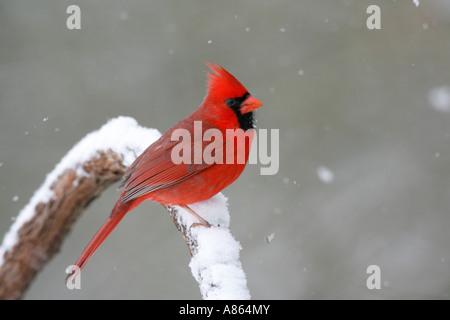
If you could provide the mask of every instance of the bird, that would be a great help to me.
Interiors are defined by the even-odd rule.
[[[78,275],[95,252],[119,223],[125,215],[147,200],[159,203],[165,207],[180,206],[196,217],[199,222],[195,226],[210,227],[209,223],[193,210],[188,205],[209,199],[234,182],[242,173],[247,163],[252,140],[254,136],[255,121],[253,111],[264,105],[251,95],[245,87],[230,73],[217,63],[204,62],[210,71],[206,72],[207,80],[207,91],[203,103],[188,116],[178,122],[147,148],[126,170],[119,188],[121,193],[108,218],[88,244],[75,264],[71,274],[67,276],[66,281],[72,280]],[[230,135],[233,139],[218,139],[216,134],[213,141],[195,136],[200,124],[202,136],[209,130],[226,137],[229,131],[242,133],[246,140],[244,144],[239,144],[238,137]],[[217,147],[210,154],[216,161],[207,161],[196,158],[195,149],[205,151],[212,142]],[[187,132],[196,138],[181,142],[172,136],[180,131]],[[183,149],[183,159],[192,160],[182,162],[173,160],[181,143],[188,148]],[[194,154],[184,154],[194,148]]]

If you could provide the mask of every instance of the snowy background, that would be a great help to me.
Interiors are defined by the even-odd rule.
[[[204,60],[217,61],[232,73],[265,105],[256,112],[259,128],[280,129],[280,170],[276,176],[260,176],[258,165],[250,165],[238,181],[224,191],[230,202],[230,230],[242,246],[241,261],[253,299],[383,299],[450,298],[450,3],[444,0],[408,1],[323,0],[291,1],[256,0],[240,1],[13,1],[1,0],[0,7],[0,234],[4,234],[38,187],[67,151],[89,132],[100,128],[108,119],[122,115],[134,117],[143,126],[165,131],[199,105],[205,93]],[[90,261],[83,274],[81,291],[66,289],[64,268],[73,263],[109,214],[119,194],[112,187],[89,207],[66,239],[61,251],[36,278],[24,298],[86,299],[91,298],[201,299],[200,290],[189,268],[189,250],[165,210],[155,203],[145,203],[126,217]],[[366,8],[373,3],[381,6],[381,30],[366,29]],[[81,7],[81,30],[66,29],[66,8],[73,3]],[[367,266],[380,265],[382,289],[367,290]]]

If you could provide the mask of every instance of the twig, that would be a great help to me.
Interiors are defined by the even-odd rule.
[[[55,196],[47,202],[40,202],[35,206],[33,218],[22,225],[17,232],[17,241],[11,250],[4,252],[3,263],[0,268],[0,299],[17,299],[21,297],[37,273],[52,256],[58,252],[63,240],[75,221],[89,204],[93,200],[106,188],[114,182],[121,178],[125,169],[122,163],[122,157],[110,151],[105,153],[99,152],[97,157],[86,162],[80,166],[88,175],[78,175],[76,170],[66,169],[51,186]]]
[[[247,285],[245,274],[240,263],[239,254],[241,247],[239,243],[233,238],[229,229],[229,214],[227,208],[227,199],[220,193],[212,198],[201,203],[190,205],[194,210],[211,224],[211,228],[205,228],[192,218],[191,214],[179,207],[168,208],[170,214],[177,228],[181,231],[188,246],[192,257],[189,265],[194,278],[197,280],[203,299],[207,299],[216,300],[216,299],[245,300],[250,299],[250,295]]]

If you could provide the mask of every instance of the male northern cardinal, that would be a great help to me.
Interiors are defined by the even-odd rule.
[[[101,244],[118,224],[127,212],[131,211],[145,200],[151,200],[166,206],[176,205],[184,208],[196,217],[202,225],[209,227],[208,223],[191,209],[187,205],[208,199],[235,181],[243,171],[248,160],[249,152],[254,128],[252,111],[262,106],[260,102],[249,94],[246,88],[232,75],[219,65],[206,62],[206,65],[215,73],[207,72],[208,86],[207,94],[202,104],[190,115],[176,124],[145,150],[126,171],[121,185],[122,191],[109,217],[87,246],[76,263],[80,270],[84,267],[89,259]],[[231,142],[235,147],[232,154],[227,157],[227,142],[224,138],[222,147],[214,152],[224,155],[227,160],[210,163],[194,161],[187,163],[175,164],[172,158],[172,150],[178,144],[180,140],[172,141],[172,133],[177,129],[186,129],[191,135],[195,135],[194,129],[196,121],[200,121],[202,134],[209,129],[218,129],[225,138],[227,129],[237,130],[242,129],[249,138],[243,148],[239,147],[234,138]],[[238,160],[240,151],[245,156],[245,162]],[[201,141],[201,151],[208,145],[207,141]],[[196,142],[192,138],[191,145],[195,147]],[[74,270],[68,279],[77,271]]]

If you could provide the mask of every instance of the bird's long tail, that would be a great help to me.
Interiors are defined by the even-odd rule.
[[[139,204],[132,200],[119,205],[121,198],[120,196],[119,199],[113,209],[110,216],[98,231],[86,247],[79,258],[75,264],[77,268],[72,269],[72,273],[67,276],[66,281],[72,280],[79,275],[80,271],[84,268],[88,261],[94,253],[119,223],[126,214]]]

